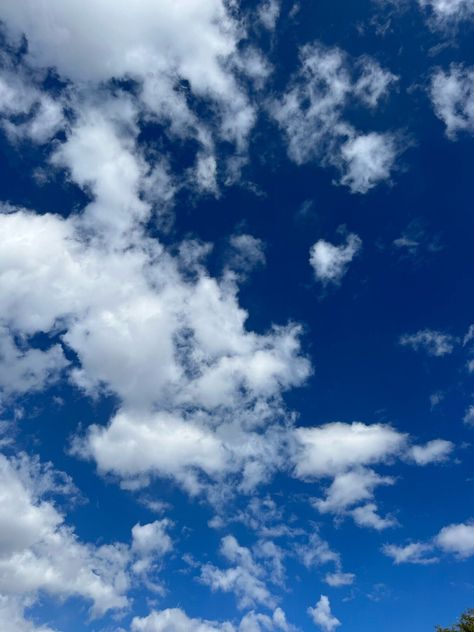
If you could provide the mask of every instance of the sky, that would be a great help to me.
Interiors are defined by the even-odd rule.
[[[474,602],[474,390],[473,235],[474,93],[474,0],[126,0],[2,0],[0,10],[0,629],[5,632],[424,632],[452,623]]]

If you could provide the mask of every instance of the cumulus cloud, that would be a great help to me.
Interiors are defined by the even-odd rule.
[[[29,393],[43,389],[50,383],[54,383],[69,364],[60,345],[53,345],[46,350],[28,347],[27,343],[16,344],[14,338],[6,328],[1,328],[0,333],[0,388],[7,397],[13,394]]]
[[[33,621],[25,617],[25,611],[31,604],[31,600],[11,597],[10,596],[0,595],[0,625],[3,632],[57,632],[46,625],[37,624]]]
[[[395,459],[402,458],[421,466],[430,463],[438,463],[447,459],[454,446],[451,442],[439,439],[431,441],[424,445],[411,445],[407,434],[402,433],[385,424],[375,424],[369,425],[359,422],[348,423],[334,422],[319,427],[297,428],[293,431],[295,439],[293,458],[295,466],[294,475],[304,480],[331,479],[330,483],[325,489],[325,497],[312,499],[313,505],[322,513],[333,513],[343,515],[350,515],[359,526],[381,530],[398,524],[393,516],[380,517],[377,506],[373,501],[376,487],[395,484],[391,476],[383,476],[374,471],[373,467],[381,463],[391,463]]]
[[[287,623],[285,614],[281,608],[276,608],[271,616],[258,613],[251,611],[244,616],[237,628],[229,622],[218,622],[189,617],[184,611],[178,608],[173,608],[160,611],[152,611],[147,617],[134,617],[131,627],[132,632],[275,632],[279,631],[292,632],[295,628]]]
[[[343,51],[337,48],[326,48],[318,43],[302,47],[300,54],[300,68],[291,81],[282,99],[272,104],[271,113],[286,135],[289,157],[298,164],[314,161],[338,168],[341,184],[348,186],[353,193],[365,193],[381,182],[389,178],[399,151],[396,135],[392,133],[360,132],[345,118],[345,110],[350,101],[373,110],[386,94],[396,78],[392,73],[381,68],[375,60],[365,56],[351,63]]]
[[[220,551],[225,558],[235,566],[225,569],[221,569],[211,564],[205,564],[202,568],[200,580],[214,591],[230,592],[235,594],[239,608],[246,608],[253,607],[258,604],[262,604],[268,607],[274,607],[275,601],[264,581],[265,571],[254,559],[250,550],[239,545],[236,539],[232,536],[228,536],[222,539]]]
[[[127,604],[129,550],[126,545],[114,543],[97,546],[81,542],[52,501],[45,498],[56,492],[70,490],[70,486],[58,485],[53,471],[24,455],[17,458],[9,458],[0,454],[0,496],[3,508],[0,518],[0,589],[1,599],[0,614],[15,608],[17,619],[22,619],[23,608],[35,599],[39,591],[61,598],[80,597],[92,604],[91,611],[93,615],[98,616],[112,609],[123,609]],[[28,623],[21,623],[25,630],[29,630]]]
[[[421,466],[433,463],[437,463],[445,461],[453,450],[455,445],[452,442],[439,439],[429,441],[426,445],[416,445],[411,447],[408,453],[410,458],[414,460],[416,464]]]
[[[405,334],[400,337],[400,344],[411,348],[417,351],[421,350],[426,352],[429,356],[440,357],[451,354],[457,341],[453,336],[437,331],[426,329],[412,334]]]
[[[127,478],[153,473],[176,477],[184,482],[188,468],[198,469],[213,477],[221,471],[245,469],[247,483],[258,482],[277,463],[280,440],[277,427],[270,430],[266,441],[258,436],[270,420],[279,417],[278,397],[286,389],[304,382],[310,370],[308,361],[299,353],[298,326],[276,327],[259,336],[245,328],[247,313],[238,305],[236,285],[230,277],[219,282],[198,265],[195,278],[186,278],[179,260],[168,254],[159,243],[143,242],[131,247],[106,247],[99,238],[88,242],[80,236],[84,225],[75,218],[69,220],[19,211],[0,216],[2,231],[2,250],[0,256],[0,301],[4,328],[26,337],[40,331],[54,333],[59,322],[63,333],[59,342],[75,352],[79,362],[70,369],[70,380],[89,395],[112,392],[124,403],[107,427],[91,426],[81,451],[95,458],[101,471],[111,471]],[[36,379],[51,375],[49,362]],[[213,414],[218,409],[221,423],[216,432]],[[62,358],[58,347],[43,352]],[[29,258],[20,255],[28,248]],[[168,447],[157,451],[155,444]],[[84,223],[90,223],[87,209]],[[31,360],[37,357],[25,349]],[[121,278],[120,288],[114,281]]]
[[[296,464],[296,476],[306,478],[336,475],[342,471],[346,471],[359,466],[378,463],[385,460],[389,457],[398,454],[405,443],[407,436],[395,430],[390,426],[381,424],[366,425],[360,422],[355,422],[348,424],[341,422],[333,422],[318,427],[298,428],[294,431],[300,446],[295,456]]]
[[[329,599],[326,595],[321,595],[320,599],[314,607],[309,607],[307,611],[317,626],[324,632],[332,632],[341,625],[341,622],[332,614]]]
[[[11,141],[17,141],[27,139],[39,144],[43,144],[49,141],[65,124],[62,104],[34,86],[32,79],[18,71],[7,68],[0,73],[0,123]],[[14,121],[19,115],[23,120],[19,122]]]
[[[313,268],[316,278],[324,284],[332,283],[338,285],[346,272],[350,263],[360,250],[362,243],[361,239],[355,234],[349,234],[346,239],[346,243],[338,246],[332,244],[324,240],[319,240],[311,247],[310,254],[310,263]]]
[[[433,107],[436,115],[446,125],[446,134],[452,141],[462,132],[474,133],[474,68],[452,63],[448,70],[437,69],[432,75],[430,91]]]
[[[378,508],[375,502],[371,502],[364,504],[357,507],[351,511],[351,515],[357,525],[381,531],[388,528],[396,526],[398,523],[394,517],[389,515],[382,517],[378,514]]]
[[[459,524],[452,524],[443,528],[435,538],[436,544],[445,552],[453,554],[461,558],[466,558],[474,555],[474,523],[461,523]]]
[[[366,425],[360,422],[349,424],[338,422],[333,422],[319,427],[305,428],[298,428],[295,432],[299,447],[296,457],[296,465],[295,472],[298,477],[305,478],[328,476],[333,476],[356,467],[373,464],[384,461],[391,456],[398,454],[405,443],[407,437],[390,426],[381,424]]]
[[[185,612],[178,608],[173,608],[160,611],[152,611],[147,617],[135,617],[132,622],[131,628],[133,632],[235,632],[235,627],[228,622],[219,623],[188,617]]]
[[[388,544],[383,547],[383,552],[394,560],[395,564],[409,563],[416,564],[431,564],[439,561],[439,557],[435,553],[443,553],[453,555],[461,560],[474,556],[474,524],[470,521],[465,523],[455,523],[442,528],[439,533],[428,542],[413,542],[403,546]]]

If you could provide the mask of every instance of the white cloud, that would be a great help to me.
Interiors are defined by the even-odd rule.
[[[433,547],[431,544],[416,542],[414,542],[403,546],[399,546],[390,544],[384,545],[383,550],[384,554],[392,558],[396,565],[407,563],[425,565],[436,563],[439,559],[432,555]]]
[[[310,263],[313,268],[316,278],[325,284],[329,283],[338,284],[347,271],[349,264],[361,249],[362,241],[356,234],[349,234],[346,239],[346,244],[342,245],[336,246],[324,240],[319,240],[311,247],[310,254]]]
[[[69,363],[64,356],[63,351],[60,345],[54,345],[44,351],[37,348],[29,348],[25,343],[24,348],[18,346],[6,328],[0,328],[0,387],[6,396],[16,393],[28,393],[45,388],[48,383],[56,381],[63,370],[67,367]]]
[[[333,563],[339,571],[341,564],[340,555],[331,549],[328,543],[320,537],[319,533],[312,533],[309,538],[307,544],[295,546],[295,550],[300,560],[308,569],[329,563]]]
[[[76,0],[59,7],[54,0],[46,0],[40,17],[28,0],[17,3],[8,1],[0,6],[0,19],[11,45],[20,47],[23,34],[28,42],[28,53],[22,60],[27,72],[13,68],[13,72],[5,71],[0,78],[0,87],[5,88],[0,99],[0,121],[12,140],[27,138],[45,144],[59,129],[70,130],[62,109],[72,114],[69,119],[81,123],[85,110],[100,113],[109,121],[113,116],[110,109],[133,107],[140,113],[140,122],[164,124],[166,137],[182,140],[186,138],[197,142],[194,163],[180,178],[180,184],[218,195],[220,183],[228,183],[237,177],[247,155],[249,136],[257,114],[247,95],[244,78],[261,87],[272,70],[260,51],[250,46],[239,46],[246,36],[240,13],[222,0],[188,0],[177,10],[173,0],[158,3],[146,0],[120,11],[112,0],[80,2]],[[54,68],[62,79],[73,82],[52,98],[40,85],[49,68]],[[133,82],[134,90],[110,90],[110,82],[115,79]],[[232,156],[217,160],[221,142],[234,145]],[[212,110],[212,116],[206,120],[198,114],[197,102]],[[123,168],[126,157],[122,148],[116,165],[107,159],[108,167]],[[26,121],[20,123],[11,116],[18,111],[28,116]],[[94,152],[79,147],[91,160],[93,174]],[[88,125],[94,125],[98,136],[103,132],[89,116]],[[104,151],[111,149],[110,138],[105,138]],[[187,96],[188,91],[194,97],[192,106]],[[128,125],[122,121],[121,133]],[[93,149],[100,149],[100,140]]]
[[[22,75],[21,70],[5,69],[0,75],[0,122],[11,141],[15,141],[27,138],[36,143],[43,144],[50,140],[65,124],[62,104],[34,86],[31,78]],[[15,119],[19,114],[23,120],[17,123]]]
[[[388,425],[380,424],[367,425],[360,422],[349,423],[333,422],[319,427],[299,428],[294,429],[295,442],[293,449],[294,475],[305,480],[331,478],[331,482],[325,489],[325,497],[312,499],[313,504],[319,512],[351,516],[358,526],[381,530],[397,525],[396,519],[390,515],[383,517],[379,515],[377,505],[373,501],[376,487],[395,484],[391,476],[382,476],[372,469],[376,464],[387,463],[400,458],[421,466],[445,461],[455,447],[451,442],[440,439],[433,440],[424,445],[410,445],[408,435],[400,432]]]
[[[270,31],[274,30],[278,19],[280,14],[281,8],[279,0],[265,0],[261,2],[257,12],[258,17],[263,26]]]
[[[271,113],[287,136],[289,157],[298,164],[314,160],[324,165],[334,166],[340,171],[342,184],[347,185],[353,193],[365,193],[382,181],[388,179],[399,151],[395,135],[371,132],[366,134],[357,131],[345,118],[346,105],[356,103],[373,109],[387,93],[395,78],[390,72],[384,70],[372,59],[366,56],[359,58],[353,65],[339,48],[326,48],[316,43],[302,47],[300,55],[301,65],[281,100],[272,104]]]
[[[337,627],[341,625],[341,622],[332,614],[329,600],[327,596],[321,595],[320,599],[314,608],[309,607],[307,611],[312,618],[315,624],[320,627],[323,632],[333,632]]]
[[[174,608],[161,611],[153,611],[146,617],[135,617],[132,622],[131,628],[133,632],[235,632],[234,626],[229,623],[218,623],[194,618],[190,618],[180,609]]]
[[[431,97],[434,110],[438,118],[442,120],[446,127],[446,135],[454,141],[460,132],[474,133],[474,69],[465,67],[461,65],[451,64],[448,71],[439,69],[434,72],[431,78]]]
[[[397,141],[395,135],[371,132],[366,134],[356,134],[341,145],[341,156],[344,167],[344,173],[341,179],[341,184],[346,185],[355,193],[365,193],[382,181],[388,180],[399,151],[397,147]]]
[[[474,555],[474,524],[470,523],[463,523],[459,524],[452,524],[443,528],[435,538],[436,544],[445,552],[454,554],[460,558],[466,558]]]
[[[357,507],[350,512],[356,524],[360,526],[374,529],[379,531],[398,525],[397,521],[394,517],[390,516],[381,517],[377,512],[378,508],[376,504],[372,502],[368,503]]]
[[[474,426],[474,405],[470,405],[467,409],[463,418],[464,423],[468,425]]]
[[[254,561],[251,551],[245,547],[240,546],[233,536],[226,536],[221,543],[221,553],[234,566],[227,569],[221,569],[209,563],[204,565],[201,570],[200,581],[210,587],[212,591],[232,592],[236,595],[238,608],[248,608],[260,604],[270,607],[274,607],[275,601],[263,580],[265,573],[264,569]]]
[[[420,7],[426,10],[431,23],[436,27],[441,28],[446,28],[455,25],[464,20],[471,19],[474,15],[474,5],[472,0],[418,0]]]
[[[1,215],[2,247],[0,254],[0,302],[3,328],[25,337],[40,331],[54,334],[59,324],[64,333],[60,342],[74,351],[78,360],[69,377],[79,388],[94,396],[106,391],[116,394],[124,404],[107,427],[90,427],[82,452],[94,457],[102,471],[112,471],[127,478],[149,474],[175,476],[184,484],[188,468],[201,470],[214,478],[221,472],[243,470],[247,485],[254,485],[278,465],[281,442],[277,424],[263,437],[266,425],[280,416],[279,395],[288,388],[302,383],[310,372],[309,364],[299,351],[299,327],[292,325],[270,329],[266,334],[256,334],[245,327],[247,314],[237,303],[237,286],[228,276],[219,281],[210,277],[198,262],[194,278],[189,278],[189,251],[186,255],[187,272],[181,272],[181,260],[168,254],[158,242],[151,243],[134,233],[139,241],[129,248],[120,240],[106,247],[99,236],[87,242],[83,237],[84,223],[78,218],[65,219],[19,211]],[[113,178],[110,182],[111,201],[105,207],[116,208],[113,180],[121,177],[112,164]],[[93,215],[95,225],[100,224],[96,212],[87,208],[84,221],[87,228]],[[109,196],[109,183],[100,182],[100,203]],[[22,353],[32,360],[36,358],[26,346]],[[54,346],[43,351],[62,357]],[[128,175],[127,186],[133,189],[133,176]],[[51,375],[44,369],[35,380]],[[220,422],[216,425],[214,415],[218,409]],[[133,194],[129,204],[140,203]],[[155,445],[167,446],[168,453]],[[28,259],[21,255],[27,249]],[[170,411],[153,412],[156,408]],[[163,431],[168,435],[163,444]]]
[[[280,608],[276,608],[271,617],[251,611],[244,616],[237,628],[229,622],[219,622],[190,617],[182,610],[178,608],[173,608],[160,611],[152,611],[147,617],[134,617],[131,627],[132,632],[259,632],[275,632],[279,630],[285,632],[292,632],[295,628],[287,623],[285,614]]]
[[[449,441],[439,439],[435,439],[422,446],[416,445],[411,447],[408,452],[409,458],[413,459],[417,465],[424,465],[446,461],[450,454],[454,448],[454,444]]]
[[[450,354],[454,349],[454,345],[458,342],[453,336],[437,331],[426,329],[412,334],[405,334],[401,336],[399,341],[402,346],[407,346],[417,350],[423,350],[429,355],[436,357],[441,357]]]
[[[55,632],[53,629],[45,625],[36,624],[32,620],[25,617],[25,611],[32,602],[28,600],[9,597],[0,594],[0,626],[3,632]]]
[[[133,566],[133,571],[138,574],[148,572],[152,570],[154,564],[171,551],[173,547],[172,539],[167,532],[172,523],[169,519],[164,518],[144,525],[136,524],[132,529],[132,541],[131,550],[137,558]]]
[[[259,239],[249,234],[243,233],[230,236],[230,253],[228,265],[232,269],[245,275],[254,268],[265,264],[266,260],[264,243]]]
[[[24,455],[19,458],[8,458],[0,454],[0,496],[2,507],[0,518],[0,590],[3,606],[8,609],[16,605],[32,603],[40,591],[61,599],[73,596],[80,597],[92,603],[92,614],[98,616],[112,609],[121,609],[127,605],[129,550],[124,544],[105,544],[97,547],[80,541],[71,527],[67,526],[62,515],[51,501],[44,498],[47,494],[70,489],[70,484],[57,486],[52,470],[41,466]],[[22,611],[20,607],[18,617]]]
[[[356,576],[352,573],[348,573],[337,571],[332,573],[327,573],[324,580],[329,586],[334,587],[339,587],[343,586],[352,585]]]
[[[375,488],[382,485],[392,485],[394,482],[393,478],[379,475],[370,469],[364,468],[357,468],[346,472],[342,472],[337,474],[326,491],[326,495],[324,499],[314,499],[314,506],[322,513],[340,513],[364,501],[367,501],[373,498]],[[361,519],[358,524],[362,524]]]
[[[393,559],[395,564],[409,563],[416,564],[431,564],[439,561],[439,558],[434,553],[436,550],[453,555],[462,560],[474,555],[474,525],[472,521],[465,523],[452,524],[442,528],[438,534],[428,542],[413,542],[404,546],[400,546],[391,544],[384,545],[382,550],[385,554]]]
[[[366,425],[360,422],[354,422],[350,424],[339,422],[332,422],[319,427],[299,428],[295,430],[296,439],[299,445],[295,457],[296,467],[295,472],[298,477],[305,478],[332,476],[358,466],[367,465],[383,462],[390,457],[398,454],[404,446],[407,436],[397,431],[390,426],[381,424]]]

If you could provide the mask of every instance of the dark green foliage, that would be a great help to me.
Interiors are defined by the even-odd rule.
[[[439,632],[474,632],[474,609],[468,609],[461,617],[458,623],[448,628],[437,626],[436,631]]]

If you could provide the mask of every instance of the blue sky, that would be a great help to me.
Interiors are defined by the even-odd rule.
[[[474,364],[472,167],[474,156],[474,6],[471,0],[263,1],[185,0],[3,1],[0,8],[0,410],[0,627],[3,632],[360,632],[423,632],[454,622],[463,610],[474,605],[474,531],[472,449],[474,426]]]

